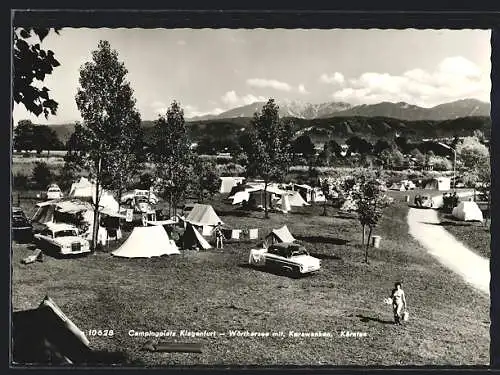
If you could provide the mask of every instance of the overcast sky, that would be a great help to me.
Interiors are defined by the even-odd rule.
[[[278,100],[296,100],[314,103],[342,101],[354,104],[368,104],[383,101],[406,102],[427,107],[463,98],[475,98],[489,102],[490,82],[490,30],[286,30],[170,29],[62,29],[58,35],[51,33],[42,43],[43,48],[53,50],[56,58],[61,64],[44,82],[59,105],[57,116],[49,116],[48,120],[29,115],[23,106],[14,105],[14,123],[22,119],[30,119],[36,123],[65,123],[81,120],[74,99],[77,91],[80,65],[91,60],[91,51],[96,49],[99,40],[108,40],[128,69],[128,79],[134,91],[138,109],[143,120],[153,120],[168,107],[174,99],[180,101],[187,117],[209,113],[218,113],[228,109],[273,97]]]

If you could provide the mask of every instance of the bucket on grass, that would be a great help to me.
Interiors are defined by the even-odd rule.
[[[372,245],[374,248],[378,248],[380,247],[381,237],[382,236],[373,236],[372,239]]]

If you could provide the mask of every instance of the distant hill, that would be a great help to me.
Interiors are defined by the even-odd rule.
[[[489,116],[474,116],[440,121],[430,120],[424,120],[410,121],[387,117],[346,116],[346,117],[335,116],[330,118],[305,119],[289,117],[295,125],[294,131],[297,136],[303,134],[309,135],[314,142],[323,142],[329,138],[340,140],[356,135],[372,140],[379,139],[392,139],[397,133],[413,139],[426,138],[464,136],[473,135],[474,130],[482,130],[488,137],[491,130],[491,120]],[[251,117],[236,117],[238,118],[192,121],[186,122],[190,138],[196,141],[207,135],[214,139],[234,139],[250,125]],[[74,130],[74,124],[62,124],[60,125],[48,125],[55,131],[62,142],[66,142]],[[154,121],[144,121],[142,124],[145,131],[145,141],[151,141]]]

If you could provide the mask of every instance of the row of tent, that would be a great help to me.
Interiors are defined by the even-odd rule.
[[[431,190],[446,191],[450,190],[451,183],[451,179],[447,177],[437,177],[424,181],[423,188],[427,190]],[[391,185],[389,189],[391,190],[402,191],[410,190],[416,188],[415,184],[408,180],[401,180],[403,181],[396,182]]]

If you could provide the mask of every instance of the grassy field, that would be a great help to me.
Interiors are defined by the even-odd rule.
[[[479,222],[465,222],[456,220],[450,213],[439,212],[439,218],[442,226],[472,250],[481,255],[489,259],[491,255],[491,237],[490,226]]]
[[[360,228],[354,216],[340,214],[330,207],[328,217],[321,217],[322,207],[308,207],[287,215],[270,213],[270,219],[264,221],[262,212],[243,213],[217,199],[213,204],[226,225],[235,228],[261,228],[261,234],[286,223],[296,238],[301,240],[314,256],[322,259],[322,270],[314,276],[297,279],[249,268],[247,264],[249,251],[255,242],[237,242],[226,245],[224,249],[184,253],[178,256],[130,260],[113,258],[108,251],[76,259],[55,259],[47,256],[44,262],[25,266],[19,261],[31,252],[28,245],[13,244],[12,263],[13,270],[12,299],[14,311],[35,308],[47,293],[81,329],[114,329],[114,337],[88,337],[94,349],[125,351],[130,360],[148,366],[219,365],[259,365],[263,366],[298,365],[483,365],[489,364],[489,301],[463,282],[458,276],[443,268],[409,236],[406,221],[407,207],[402,194],[397,191],[395,205],[388,209],[375,234],[382,235],[381,248],[370,249],[369,264],[363,263],[364,250],[360,246]],[[148,338],[129,336],[128,331],[183,331],[215,331],[227,335],[201,338],[177,337],[152,340],[203,343],[203,354],[153,353],[141,349]],[[381,303],[389,294],[394,282],[402,280],[412,318],[406,326],[393,326],[391,307]],[[228,337],[228,330],[285,333],[285,337]],[[290,330],[297,332],[330,332],[332,337],[287,337]],[[366,337],[343,337],[342,331],[366,333]],[[23,205],[27,210],[32,203],[26,201]]]

